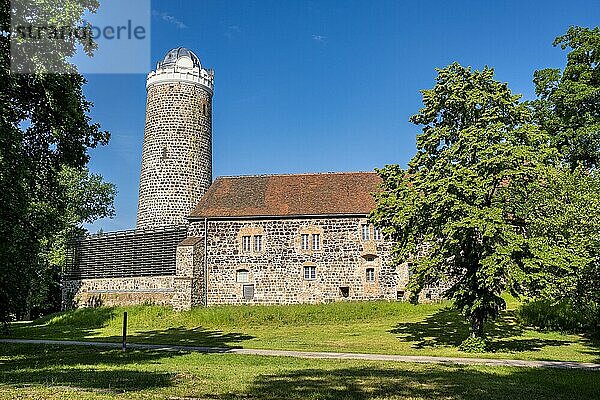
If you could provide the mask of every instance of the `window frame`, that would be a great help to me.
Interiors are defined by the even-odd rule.
[[[378,241],[382,240],[383,236],[380,228],[379,228],[375,226],[373,228],[373,239],[377,241]]]
[[[242,238],[242,252],[245,253],[251,253],[252,249],[252,236],[248,235],[243,235]]]
[[[311,246],[313,251],[320,251],[321,249],[321,235],[318,233],[313,233],[311,239]],[[316,247],[315,245],[316,243]]]
[[[367,267],[365,271],[365,278],[366,282],[371,283],[375,282],[375,268],[373,267]]]
[[[316,270],[316,266],[312,265],[307,265],[303,266],[303,274],[304,280],[316,280],[316,275],[317,277]]]
[[[307,233],[302,233],[301,236],[301,250],[306,251],[310,250],[310,235]]]
[[[263,235],[254,235],[253,238],[253,251],[256,253],[261,253],[263,250]]]
[[[363,241],[367,241],[371,240],[370,229],[370,225],[368,224],[361,224],[361,240]]]
[[[246,268],[243,268],[236,270],[236,283],[242,283],[242,284],[251,282],[250,281],[249,270],[245,269]],[[241,280],[240,277],[243,274],[245,274],[245,280]]]

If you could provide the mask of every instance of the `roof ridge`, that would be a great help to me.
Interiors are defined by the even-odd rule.
[[[300,173],[282,173],[264,174],[242,175],[227,175],[219,176],[215,179],[225,178],[227,179],[238,178],[243,178],[266,177],[272,177],[295,176],[306,176],[329,175],[338,175],[361,174],[376,174],[375,171],[335,171],[331,172],[312,172]]]

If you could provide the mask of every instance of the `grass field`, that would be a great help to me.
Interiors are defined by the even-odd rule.
[[[592,371],[491,367],[469,367],[340,360],[315,360],[223,354],[173,353],[153,351],[135,351],[105,350],[84,347],[13,345],[1,344],[0,349],[0,398],[5,399],[159,399],[319,399],[326,400],[349,399],[359,400],[374,399],[558,399],[572,400],[600,398],[600,373]]]
[[[539,332],[519,323],[516,311],[518,304],[514,299],[509,299],[509,308],[498,321],[486,327],[491,346],[489,353],[471,354],[458,351],[457,347],[468,334],[468,326],[455,311],[449,310],[449,303],[415,305],[399,302],[336,303],[325,305],[265,306],[233,306],[198,308],[178,314],[165,307],[143,306],[124,308],[108,308],[82,309],[54,315],[32,322],[13,325],[10,337],[19,338],[121,341],[122,311],[128,310],[129,342],[207,346],[319,351],[386,353],[390,354],[474,357],[600,362],[600,344],[583,336],[556,332]]]

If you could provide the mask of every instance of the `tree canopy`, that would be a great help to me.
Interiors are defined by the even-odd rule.
[[[408,287],[415,301],[424,287],[441,283],[448,288],[445,294],[470,322],[472,337],[482,337],[485,321],[494,318],[506,306],[501,293],[508,291],[514,294],[582,304],[596,325],[600,325],[600,245],[600,182],[596,171],[600,157],[600,74],[598,68],[600,52],[600,29],[571,27],[565,35],[557,38],[553,45],[571,49],[565,70],[547,69],[535,72],[534,79],[538,100],[524,103],[503,83],[497,81],[491,68],[475,71],[455,63],[438,71],[435,87],[422,91],[424,107],[409,120],[423,128],[417,139],[417,152],[405,169],[393,164],[378,170],[383,180],[371,218],[395,244],[394,251],[396,263],[411,261],[413,265]]]
[[[424,286],[441,281],[449,286],[446,295],[454,300],[454,304],[470,321],[473,336],[482,336],[485,321],[496,316],[506,305],[501,295],[504,290],[518,290],[525,276],[522,260],[525,255],[523,232],[527,223],[521,205],[533,185],[546,175],[546,170],[557,154],[547,143],[547,137],[531,121],[531,113],[508,88],[507,84],[496,81],[491,67],[475,72],[456,63],[438,71],[435,88],[422,91],[424,108],[410,120],[422,127],[422,133],[417,136],[417,152],[405,170],[396,165],[383,168],[379,172],[383,178],[383,190],[376,196],[377,206],[372,215],[374,222],[384,228],[385,234],[396,242],[395,253],[399,262],[411,259],[414,265],[409,288],[415,297]]]
[[[534,73],[534,82],[538,99],[530,103],[537,124],[546,132],[561,155],[562,164],[569,167],[570,171],[559,170],[555,172],[543,191],[538,192],[529,212],[533,222],[532,235],[538,239],[531,243],[531,250],[548,259],[546,263],[538,265],[533,264],[530,284],[531,294],[545,299],[553,303],[564,301],[579,314],[580,325],[593,332],[600,333],[600,224],[599,216],[600,186],[598,170],[600,153],[600,27],[590,28],[573,26],[563,35],[556,38],[552,44],[568,51],[565,69],[543,69]]]
[[[600,28],[570,27],[565,35],[557,37],[553,42],[553,46],[560,46],[563,50],[570,49],[564,70],[554,69],[542,69],[534,73],[534,82],[538,99],[532,102],[537,121],[553,137],[553,143],[563,154],[565,159],[572,167],[581,164],[588,168],[598,167],[600,160]]]
[[[88,213],[85,207],[80,208],[80,219],[66,221],[65,217],[74,206],[73,193],[65,188],[65,170],[86,173],[85,167],[89,159],[88,149],[108,142],[109,134],[101,130],[98,124],[92,122],[89,113],[92,104],[86,100],[82,90],[85,80],[80,74],[48,74],[44,73],[18,74],[11,72],[11,52],[10,0],[0,0],[0,120],[0,220],[0,313],[0,321],[5,322],[12,318],[23,316],[30,310],[33,297],[45,275],[49,249],[68,224],[79,224],[92,215],[104,216],[111,207],[114,189],[101,185],[103,195],[77,200],[103,203],[89,206],[99,212]],[[84,11],[95,11],[99,4],[94,0],[68,0],[60,2],[47,2],[25,1],[31,11],[31,18],[57,17],[62,23],[75,25],[80,22]],[[75,51],[76,40],[56,46],[53,54],[64,63]],[[83,179],[92,186],[96,178]],[[89,51],[89,43],[83,44]]]

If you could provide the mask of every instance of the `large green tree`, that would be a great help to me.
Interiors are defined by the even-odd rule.
[[[554,145],[561,151],[565,160],[573,168],[581,164],[588,168],[597,168],[600,161],[600,28],[570,27],[566,34],[555,38],[553,45],[569,50],[566,66],[563,71],[556,69],[545,69],[534,72],[534,83],[539,100],[532,102],[537,122],[552,136]]]
[[[562,163],[572,171],[557,171],[546,186],[547,192],[538,191],[536,201],[531,202],[529,214],[533,223],[530,237],[539,239],[531,241],[531,250],[537,254],[548,259],[544,269],[532,263],[531,283],[529,287],[534,295],[545,299],[551,304],[567,301],[579,315],[582,328],[600,333],[600,187],[598,171],[600,155],[600,28],[570,27],[565,34],[556,38],[553,44],[568,50],[566,66],[562,71],[558,69],[545,69],[534,72],[534,81],[538,98],[530,103],[536,122],[550,137],[554,146],[560,151]]]
[[[587,330],[600,334],[600,178],[581,167],[572,170],[567,166],[548,169],[548,174],[545,179],[539,182],[539,187],[531,191],[528,199],[520,207],[520,212],[528,218],[528,228],[526,232],[527,257],[524,261],[524,268],[527,272],[523,285],[524,292],[529,298],[542,300],[550,306],[566,304],[573,314],[569,316],[571,320],[578,320],[575,326],[567,327]]]
[[[60,309],[62,300],[60,276],[66,265],[66,255],[71,241],[75,240],[85,234],[86,230],[82,227],[82,223],[91,223],[97,219],[114,216],[114,198],[117,190],[113,184],[105,182],[100,175],[90,173],[86,167],[81,169],[64,166],[59,174],[58,179],[61,205],[59,206],[60,212],[57,216],[57,225],[61,228],[57,232],[42,240],[39,266],[36,271],[36,279],[32,280],[26,308],[29,312],[29,317],[34,318]]]
[[[57,237],[65,228],[64,216],[72,205],[61,179],[65,167],[83,172],[89,158],[88,149],[108,142],[109,135],[92,122],[89,116],[91,103],[85,99],[82,90],[85,80],[71,68],[71,74],[51,74],[40,71],[28,74],[11,73],[11,1],[0,0],[0,205],[0,323],[26,315],[31,304],[32,290],[44,277],[47,255]],[[20,0],[22,8],[29,11],[20,18],[42,25],[52,23],[76,26],[80,23],[85,10],[93,11],[99,6],[96,0],[68,0],[57,2]],[[75,53],[78,40],[74,37],[50,50],[54,60],[68,68],[67,58]],[[81,43],[87,51],[93,50],[93,43]]]
[[[521,291],[526,277],[523,261],[528,255],[525,235],[528,222],[522,206],[532,190],[536,189],[557,154],[548,144],[548,138],[531,121],[531,112],[505,84],[494,79],[494,71],[488,67],[475,72],[456,63],[439,70],[434,88],[422,91],[424,107],[409,120],[422,127],[422,133],[417,136],[417,152],[405,170],[394,164],[378,171],[383,179],[382,191],[376,195],[377,206],[371,217],[395,243],[396,262],[412,260],[413,268],[408,288],[415,299],[423,287],[440,281],[449,285],[446,295],[470,322],[472,337],[482,337],[486,320],[496,317],[506,304],[501,295],[506,290]]]

